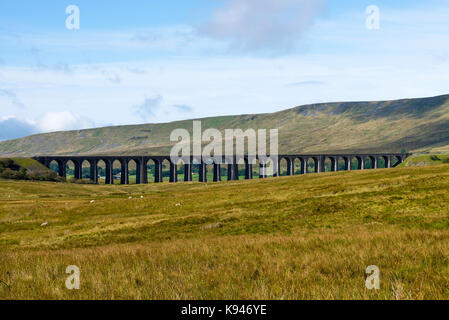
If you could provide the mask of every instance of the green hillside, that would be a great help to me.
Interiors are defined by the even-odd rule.
[[[353,152],[397,152],[404,149],[415,152],[449,152],[449,94],[430,98],[397,100],[393,101],[328,103],[302,106],[271,114],[228,116],[202,119],[202,128],[216,128],[222,130],[229,128],[279,129],[280,136],[279,147],[281,153]],[[172,145],[169,140],[172,129],[183,128],[192,131],[192,120],[170,123],[109,127],[93,129],[42,134],[0,143],[0,156],[31,156],[43,154],[136,154],[140,155],[151,154],[155,155],[168,153]]]
[[[426,166],[433,165],[448,164],[449,162],[449,155],[440,155],[435,154],[431,155],[418,155],[407,158],[400,166],[402,167],[419,166]]]
[[[17,159],[3,158],[0,161],[0,179],[28,180],[55,181],[64,181],[57,174],[46,167],[37,161],[32,159],[21,158]]]

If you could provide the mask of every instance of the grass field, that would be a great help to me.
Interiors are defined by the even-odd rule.
[[[272,179],[201,184],[194,183],[106,186],[84,185],[42,182],[0,181],[0,299],[305,299],[449,299],[449,165],[427,166],[318,174]],[[72,291],[65,288],[66,269],[70,265],[77,265],[81,271],[81,289]],[[365,268],[374,264],[380,268],[380,290],[368,290],[365,286]]]

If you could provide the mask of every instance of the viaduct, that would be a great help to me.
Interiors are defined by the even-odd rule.
[[[170,182],[178,182],[178,164],[173,163],[169,156],[41,156],[33,158],[49,168],[52,162],[58,164],[58,175],[66,179],[67,171],[67,163],[72,162],[74,166],[74,173],[75,179],[81,179],[83,164],[86,160],[90,167],[90,180],[94,183],[98,183],[98,165],[101,160],[106,166],[105,184],[114,184],[113,165],[115,161],[119,161],[121,166],[120,184],[129,184],[129,162],[134,161],[136,165],[136,184],[148,184],[148,169],[147,165],[150,160],[155,163],[154,182],[159,183],[163,181],[163,163],[168,161],[169,167]],[[300,174],[308,174],[309,163],[313,166],[313,173],[326,172],[325,161],[329,171],[338,171],[340,160],[344,165],[344,170],[351,170],[357,160],[357,170],[367,169],[366,165],[369,161],[371,169],[378,169],[379,159],[383,159],[383,168],[395,167],[411,155],[407,153],[386,153],[384,154],[344,154],[292,155],[278,155],[274,165],[280,168],[281,161],[285,161],[287,165],[286,175],[295,175],[295,165],[300,163]],[[253,179],[253,165],[246,156],[239,157],[240,161],[235,157],[227,161],[223,158],[222,163],[206,163],[201,160],[196,163],[192,155],[190,163],[180,164],[184,166],[184,181],[192,181],[193,164],[198,166],[199,182],[207,182],[207,165],[213,165],[213,182],[222,181],[221,166],[227,166],[227,180],[239,180],[239,163],[245,166],[245,179]],[[259,160],[259,178],[265,178],[269,176],[266,162]],[[274,177],[280,176],[280,170],[275,170]]]

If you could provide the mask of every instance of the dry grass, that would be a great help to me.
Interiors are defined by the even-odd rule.
[[[9,299],[326,299],[447,299],[449,295],[449,166],[439,166],[302,176],[298,177],[202,185],[194,184],[132,186],[100,186],[0,181],[0,298]],[[76,264],[81,270],[81,290],[71,292],[65,288],[65,267]],[[375,264],[381,270],[381,289],[373,292],[365,288],[365,267]],[[49,222],[48,226],[41,227],[42,222]]]

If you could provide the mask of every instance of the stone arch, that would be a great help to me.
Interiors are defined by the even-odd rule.
[[[52,161],[51,159],[48,165],[49,169],[53,171],[59,175],[61,177],[65,179],[66,177],[66,163],[64,160],[58,159],[53,159]]]
[[[171,170],[170,172],[171,164],[170,159],[168,158],[163,158],[160,163],[161,165],[162,178],[162,182],[170,182],[171,174],[170,176]]]
[[[371,156],[363,156],[363,169],[375,169],[377,165],[377,161],[375,157]]]
[[[81,179],[83,180],[90,179],[90,175],[91,173],[90,171],[91,167],[91,163],[86,159],[80,159],[79,161],[81,165]]]
[[[338,171],[338,157],[334,156],[326,156],[324,159],[324,164],[323,169],[324,167],[324,172],[334,172]]]
[[[152,158],[144,158],[143,160],[144,162],[143,167],[146,168],[146,176],[144,172],[144,179],[145,179],[143,183],[156,182],[156,161]]]
[[[331,170],[332,166],[332,157],[327,156],[323,158],[324,162],[323,171],[325,172],[329,172],[333,170]]]
[[[108,165],[107,167],[108,160],[104,159],[98,159],[97,164],[97,174],[98,178],[97,179],[97,183],[102,184],[108,184],[106,183],[108,172]]]
[[[306,173],[305,172],[305,159],[301,157],[297,157],[293,159],[292,160],[292,166],[294,175],[298,175]]]
[[[139,167],[140,162],[136,159],[132,158],[126,160],[127,169],[128,173],[128,183],[126,184],[137,184]]]
[[[352,164],[351,170],[360,170],[364,168],[364,164],[363,157],[359,156],[354,156],[356,157],[353,157],[351,162]]]
[[[377,166],[377,168],[384,168],[386,167],[386,163],[384,157],[382,156],[376,156]]]
[[[199,180],[200,165],[200,161],[198,159],[194,158],[192,161],[191,166],[192,173],[192,177],[191,181],[193,181],[198,182]]]
[[[111,167],[112,179],[111,184],[120,184],[122,181],[122,172],[121,161],[118,159],[112,159],[111,162]]]
[[[55,159],[48,161],[48,165],[47,167],[54,172],[57,173],[59,172],[59,166],[60,168],[59,162]]]
[[[306,159],[307,163],[307,169],[306,173],[315,173],[319,172],[319,161],[318,157],[309,157]]]
[[[288,176],[293,174],[292,169],[292,161],[287,157],[281,157],[279,160],[279,176]]]
[[[75,161],[71,159],[69,159],[65,162],[66,174],[66,178],[69,179],[75,179],[75,167],[76,169]]]

